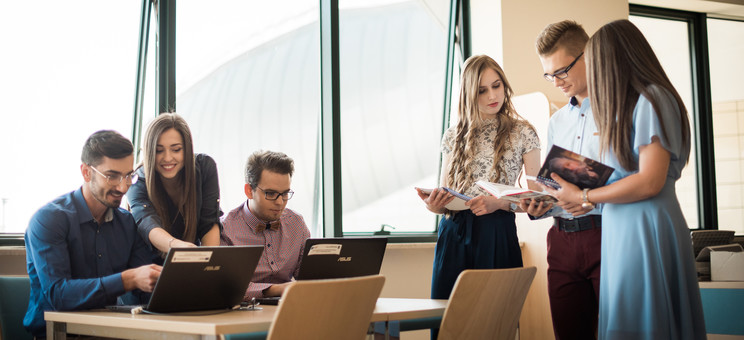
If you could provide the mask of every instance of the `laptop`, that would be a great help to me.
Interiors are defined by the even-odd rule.
[[[305,244],[298,275],[295,279],[300,280],[331,279],[373,275],[379,274],[388,239],[384,237],[370,237],[366,238],[326,238],[308,239]],[[269,305],[277,305],[281,297],[255,298],[260,304]]]
[[[229,309],[240,304],[263,251],[264,246],[229,246],[225,247],[207,247],[171,248],[166,257],[161,274],[157,282],[147,305],[119,305],[107,306],[108,309],[119,312],[128,312],[137,307],[142,307],[144,312],[155,313],[168,313],[206,310]]]
[[[308,239],[305,244],[297,280],[328,279],[353,277],[379,274],[387,243],[387,237],[371,237],[367,238],[326,238]]]

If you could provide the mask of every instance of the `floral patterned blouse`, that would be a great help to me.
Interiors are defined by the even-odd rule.
[[[496,173],[493,167],[494,159],[494,142],[497,131],[497,120],[493,118],[485,121],[476,138],[477,145],[475,159],[471,165],[470,172],[474,174],[474,184],[463,193],[472,197],[482,195],[490,195],[476,184],[475,181],[482,180],[494,182],[496,177]],[[515,185],[523,164],[523,155],[535,149],[540,149],[540,143],[536,132],[524,121],[518,121],[511,133],[512,148],[504,153],[500,166],[506,174],[499,179],[498,183],[509,185]],[[444,157],[450,157],[455,143],[456,126],[452,126],[446,130],[443,137],[441,149]]]

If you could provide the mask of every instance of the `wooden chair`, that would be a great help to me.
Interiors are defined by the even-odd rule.
[[[0,276],[0,339],[7,340],[18,340],[33,339],[30,333],[27,332],[23,326],[23,319],[27,310],[30,296],[30,281],[28,277],[20,277]]]
[[[455,339],[499,339],[511,340],[515,339],[518,323],[523,305],[536,272],[536,267],[483,270],[465,270],[459,275],[452,292],[440,326],[439,335],[439,340]]]
[[[267,340],[308,339],[364,339],[370,324],[371,317],[385,280],[384,276],[377,275],[363,277],[342,279],[298,281],[285,291],[268,334]]]

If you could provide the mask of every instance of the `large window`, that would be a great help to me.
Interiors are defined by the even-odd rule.
[[[368,232],[379,230],[382,224],[392,225],[396,232],[434,232],[436,215],[426,210],[414,190],[415,186],[432,188],[438,185],[440,152],[439,148],[442,131],[449,0],[399,1],[378,0],[341,2],[339,25],[340,37],[341,161],[343,220],[344,232]]]
[[[171,107],[187,119],[194,135],[195,151],[210,154],[218,163],[223,211],[229,211],[245,201],[243,167],[248,154],[260,149],[282,151],[295,158],[294,195],[289,207],[303,214],[314,236],[340,236],[346,233],[372,233],[385,223],[396,228],[393,232],[434,234],[437,216],[426,211],[412,188],[416,186],[434,187],[438,182],[450,15],[451,0],[349,0],[337,2],[339,11],[324,18],[338,26],[335,48],[340,86],[331,88],[341,116],[331,135],[323,124],[322,99],[321,43],[320,6],[328,3],[315,0],[296,0],[260,3],[237,0],[217,0],[209,2],[144,1],[119,3],[63,2],[44,0],[40,2],[10,2],[0,5],[0,40],[9,49],[0,55],[0,90],[5,95],[1,105],[4,115],[0,130],[3,158],[15,160],[16,167],[3,167],[0,182],[0,233],[23,233],[33,212],[52,198],[80,187],[79,156],[84,139],[98,129],[116,129],[140,146],[145,126],[165,107]],[[335,161],[341,191],[329,192],[324,174],[331,158]],[[324,225],[329,204],[343,208],[334,210],[336,228]],[[327,150],[328,140],[341,149]],[[55,180],[42,181],[52,173]]]
[[[707,19],[712,102],[713,110],[713,128],[715,151],[719,230],[735,230],[737,234],[744,234],[744,174],[744,86],[742,82],[744,78],[744,46],[740,42],[744,41],[744,22],[718,19]]]
[[[0,156],[4,161],[0,171],[0,233],[23,233],[33,213],[47,202],[63,194],[78,189],[83,182],[80,170],[80,156],[83,144],[89,135],[100,129],[114,129],[126,136],[131,136],[133,86],[135,82],[137,60],[136,55],[141,4],[136,1],[120,1],[115,2],[42,0],[38,1],[0,1],[0,45],[4,46],[0,58],[0,114],[2,118],[0,125]]]
[[[196,151],[210,154],[218,162],[223,210],[228,211],[245,201],[243,169],[247,156],[255,150],[266,149],[284,152],[296,160],[296,171],[292,185],[296,194],[287,206],[303,214],[315,237],[323,234],[321,195],[332,195],[323,192],[320,133],[320,35],[318,2],[306,0],[257,5],[237,0],[221,0],[216,3],[179,2],[177,8],[176,75],[176,111],[187,119],[194,134]],[[439,167],[439,140],[441,135],[449,5],[447,0],[408,1],[344,1],[339,4],[340,88],[336,89],[341,101],[341,197],[343,209],[343,232],[372,232],[387,224],[394,226],[397,232],[434,232],[436,216],[423,209],[413,186],[436,186]]]
[[[318,138],[320,110],[320,84],[318,0],[300,0],[269,2],[260,2],[237,0],[220,0],[207,2],[177,2],[177,74],[176,78],[177,110],[188,122],[194,135],[195,151],[209,154],[216,160],[219,172],[222,210],[228,212],[247,200],[243,190],[245,161],[252,152],[263,149],[284,152],[295,160],[295,171],[291,185],[295,193],[287,207],[301,213],[315,236],[320,235],[317,203],[320,192],[318,178]]]
[[[680,51],[688,51],[690,47],[688,32],[688,23],[683,21],[637,16],[631,15],[629,19],[642,31],[649,42],[668,76],[682,98],[688,112],[691,124],[694,124],[693,113],[695,108],[693,104],[691,62],[689,53],[680,53]],[[683,170],[681,178],[676,183],[677,195],[684,215],[689,227],[695,229],[700,227],[698,219],[698,205],[696,185],[697,185],[695,148],[693,143],[689,163]],[[691,132],[695,132],[691,125]]]
[[[738,235],[744,234],[744,225],[741,221],[744,217],[744,86],[740,81],[744,75],[744,65],[740,62],[744,57],[744,47],[737,43],[744,38],[744,21],[706,18],[705,14],[631,5],[631,20],[641,29],[652,45],[667,73],[682,97],[691,114],[695,141],[690,162],[677,186],[678,195],[689,226],[710,229],[735,230]]]

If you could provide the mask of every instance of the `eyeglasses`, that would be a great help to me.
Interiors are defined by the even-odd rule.
[[[280,196],[282,197],[284,201],[286,201],[292,198],[294,191],[290,190],[284,192],[268,191],[265,190],[257,186],[255,187],[263,191],[265,195],[265,199],[270,200],[277,200]]]
[[[104,177],[109,185],[119,185],[126,178],[128,179],[126,183],[130,185],[135,184],[138,180],[139,176],[133,172],[123,176],[121,175],[106,175],[101,172],[97,169],[91,165],[88,165],[99,174]]]
[[[565,68],[552,74],[545,73],[543,76],[548,81],[553,82],[554,78],[563,79],[567,78],[569,70],[570,70],[584,53],[585,52],[582,52]]]

